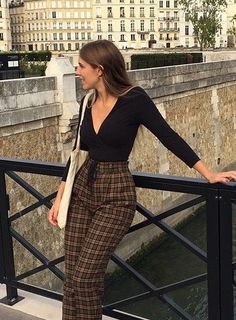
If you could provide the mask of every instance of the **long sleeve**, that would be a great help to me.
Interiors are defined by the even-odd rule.
[[[143,91],[139,96],[138,94],[136,109],[137,121],[142,124],[156,136],[166,148],[176,155],[180,159],[184,162],[191,168],[193,167],[196,162],[200,160],[200,159],[197,155],[187,143],[172,129],[162,116],[149,96]]]

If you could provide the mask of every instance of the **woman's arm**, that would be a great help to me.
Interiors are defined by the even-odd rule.
[[[220,173],[214,172],[213,172],[207,168],[207,167],[202,160],[199,160],[193,167],[195,170],[199,172],[202,176],[208,180],[208,182],[213,183],[221,182],[222,183],[227,183],[233,180],[236,180],[236,171],[218,172]]]

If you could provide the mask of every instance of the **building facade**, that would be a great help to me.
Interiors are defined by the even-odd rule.
[[[199,44],[193,34],[193,27],[186,14],[178,5],[178,0],[59,0],[24,0],[24,3],[20,3],[13,0],[10,6],[10,11],[13,41],[12,46],[14,50],[34,50],[71,51],[78,50],[87,42],[91,40],[103,39],[107,39],[114,42],[120,49],[132,48],[136,49],[153,47],[160,48],[191,47],[195,47]],[[230,6],[231,10],[221,14],[222,28],[216,37],[216,47],[223,47],[227,46],[228,14],[233,12],[232,8],[236,8],[236,0],[231,0]]]
[[[6,0],[0,0],[0,51],[7,51],[11,50],[11,42],[12,44],[11,37],[10,23],[9,8],[8,1]]]

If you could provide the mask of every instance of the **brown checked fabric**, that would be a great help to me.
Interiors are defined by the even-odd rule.
[[[128,230],[132,222],[134,216],[136,204],[136,197],[134,181],[128,167],[128,161],[112,162],[98,162],[88,158],[80,169],[75,179],[65,232],[65,276],[63,308],[63,320],[102,320],[102,311],[101,300],[103,292],[103,285],[105,272],[111,255]]]

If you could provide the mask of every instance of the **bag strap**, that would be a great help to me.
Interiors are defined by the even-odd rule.
[[[78,123],[78,127],[76,139],[74,146],[75,146],[74,149],[78,148],[80,145],[80,129],[84,116],[86,108],[88,104],[88,102],[90,98],[94,93],[93,91],[88,93],[87,93],[83,99],[83,102],[81,106],[80,107],[79,118]]]

